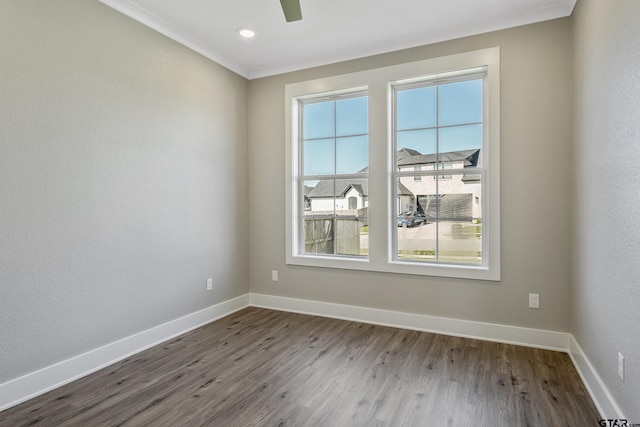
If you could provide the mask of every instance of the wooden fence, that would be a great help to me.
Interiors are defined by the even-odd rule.
[[[366,215],[368,208],[354,210],[340,211],[339,216],[335,216],[333,211],[324,212],[314,211],[309,211],[305,212],[304,224],[305,246],[305,253],[309,253],[353,255],[361,255],[361,228],[368,224]]]

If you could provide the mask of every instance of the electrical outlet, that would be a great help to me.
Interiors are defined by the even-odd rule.
[[[624,356],[620,353],[618,353],[618,374],[621,380],[624,381],[624,360],[625,360]]]
[[[539,307],[540,300],[539,299],[539,294],[535,294],[531,293],[529,295],[529,308],[533,308],[538,309]]]
[[[211,291],[213,287],[213,280],[212,278],[208,278],[206,284],[206,289],[207,291]]]
[[[273,282],[277,282],[278,280],[278,271],[276,270],[272,270],[272,280]]]

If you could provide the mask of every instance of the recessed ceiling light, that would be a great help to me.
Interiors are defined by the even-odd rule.
[[[255,36],[255,31],[249,28],[245,27],[241,27],[236,30],[239,35],[245,38],[251,38]]]

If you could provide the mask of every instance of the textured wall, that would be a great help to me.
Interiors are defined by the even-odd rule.
[[[572,333],[631,423],[640,423],[640,259],[640,162],[640,25],[640,3],[636,0],[579,1],[573,16],[574,37],[575,141],[575,231],[574,235],[575,267],[572,312]],[[624,382],[617,376],[617,355],[619,351],[626,357],[626,377]]]
[[[255,209],[250,210],[250,283],[252,292],[455,318],[561,331],[568,331],[571,269],[570,225],[574,214],[571,204],[571,166],[572,162],[571,125],[571,24],[567,18],[302,71],[250,81],[249,114],[249,162],[250,198]],[[284,85],[289,83],[457,53],[499,45],[501,52],[501,156],[502,282],[490,282],[290,266],[285,264],[285,191]],[[541,309],[528,309],[529,292],[541,293]],[[279,283],[270,281],[272,269],[280,270]],[[385,149],[386,141],[371,141],[375,149]]]
[[[221,67],[95,1],[71,0],[49,1],[0,1],[0,383],[167,321],[248,292],[247,176],[246,159],[247,81]],[[214,277],[214,292],[205,292],[206,277]]]

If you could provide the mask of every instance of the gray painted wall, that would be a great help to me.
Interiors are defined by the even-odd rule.
[[[56,1],[0,1],[0,383],[151,327],[248,292],[248,267],[246,135],[248,81],[95,1],[74,0]],[[214,278],[214,292],[205,292],[206,277]]]
[[[572,332],[629,418],[640,421],[640,319],[639,263],[633,257],[640,247],[638,186],[640,67],[638,50],[640,6],[635,0],[579,3],[573,17],[248,82],[97,2],[26,0],[0,3],[0,325],[0,383],[248,291],[260,293],[560,331]],[[502,282],[498,283],[287,266],[284,262],[284,84],[500,45],[502,57]],[[625,383],[616,378],[616,357],[619,350],[628,358]],[[541,293],[541,310],[526,308],[528,292]],[[214,293],[204,292],[205,278],[214,277]],[[280,282],[270,282],[270,270],[280,269]]]
[[[572,333],[631,423],[640,423],[640,259],[640,161],[640,25],[640,3],[636,0],[618,0],[613,2],[603,1],[579,1],[573,16],[574,38],[574,80],[575,94],[574,113],[575,135],[575,231],[574,236],[575,270],[572,306]],[[617,375],[617,352],[626,356],[626,377],[624,383]]]
[[[572,153],[571,30],[570,19],[566,18],[312,69],[249,81],[249,140],[250,222],[250,282],[251,292],[415,313],[568,332],[571,267],[570,227],[574,213],[571,204]],[[289,83],[463,52],[493,46],[501,47],[501,152],[502,282],[489,282],[290,266],[285,264],[285,177],[284,86]],[[529,292],[541,293],[541,309],[528,309]],[[280,270],[278,283],[271,282],[272,269]],[[380,149],[384,149],[386,141],[371,141]]]

